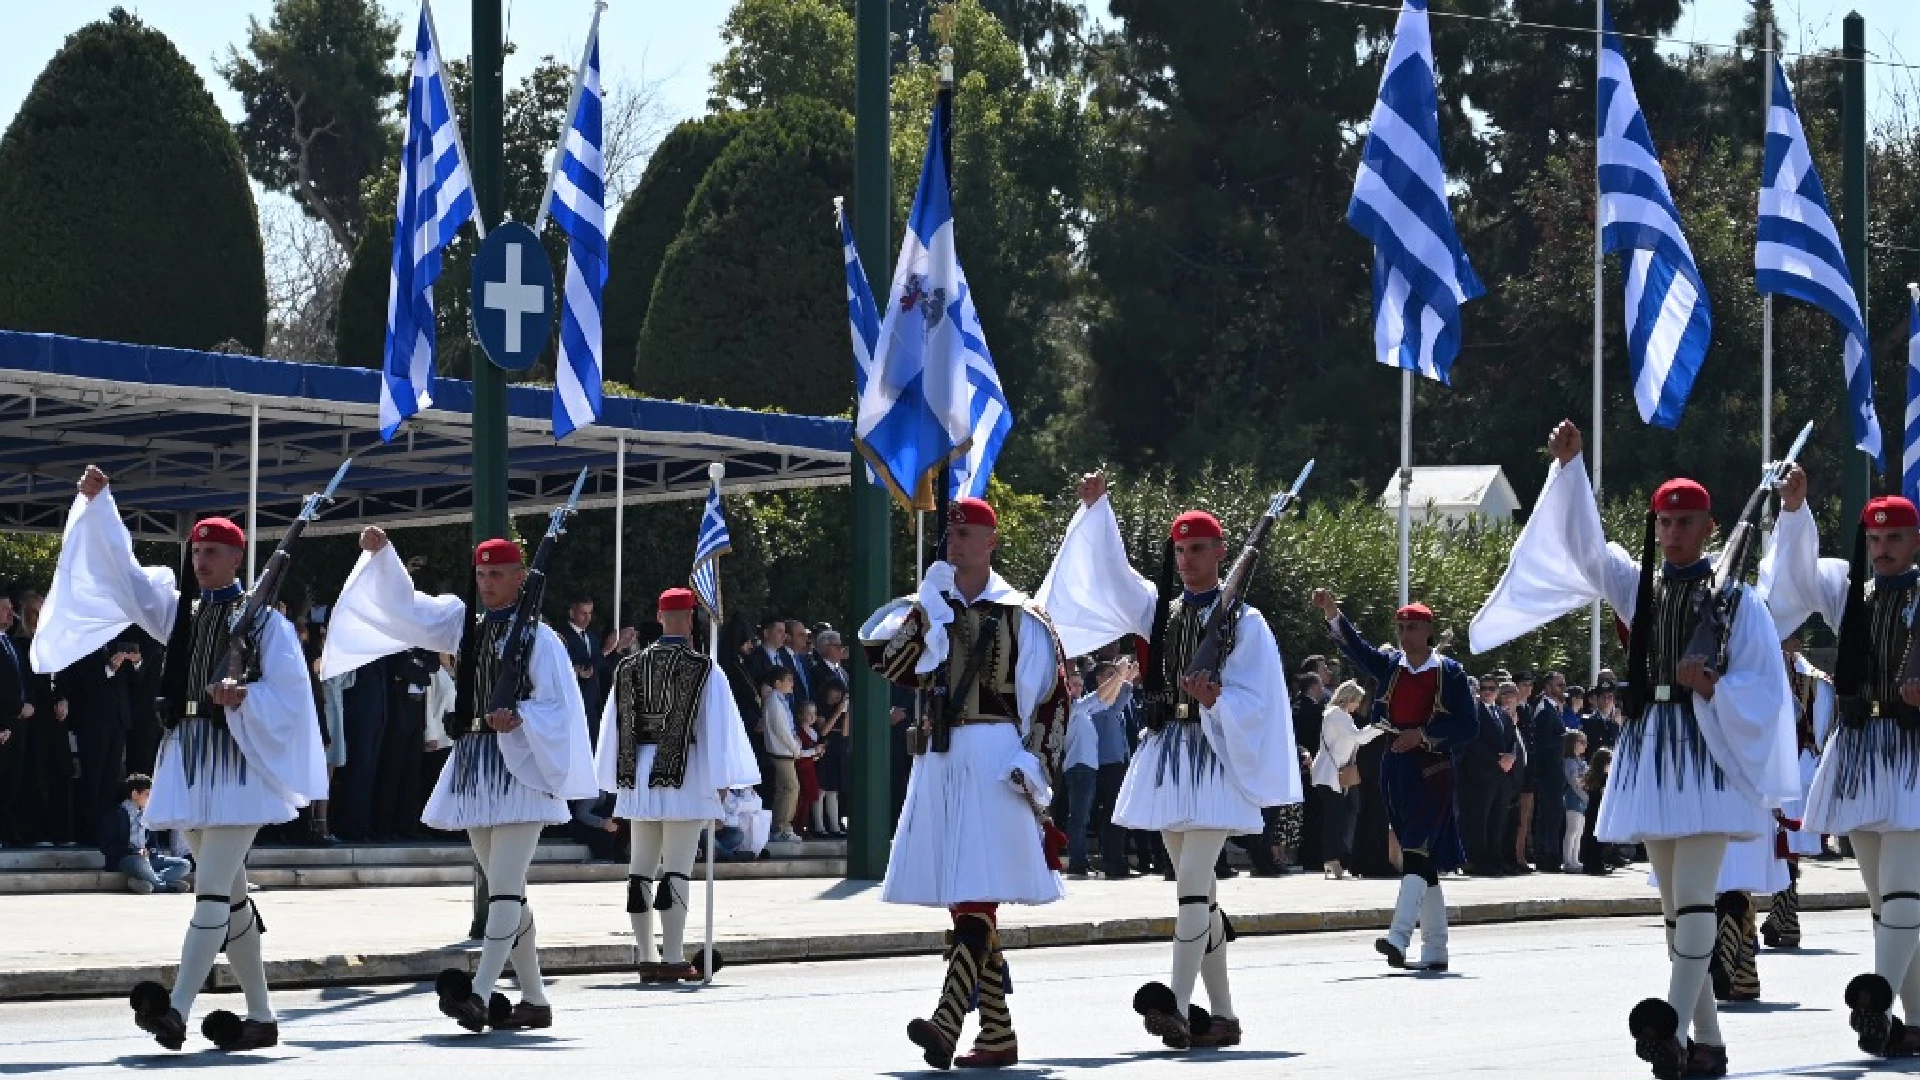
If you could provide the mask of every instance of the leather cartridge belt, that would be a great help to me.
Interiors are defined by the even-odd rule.
[[[165,728],[170,729],[190,720],[203,720],[223,725],[226,720],[224,709],[206,702],[190,701],[185,703],[176,711],[167,699],[157,699],[158,711]]]
[[[1682,695],[1688,692],[1686,687],[1673,684],[1660,684],[1652,687],[1651,701],[1655,703],[1670,703],[1681,699]]]
[[[973,726],[1001,724],[1018,726],[1019,722],[1016,718],[993,716],[958,717],[949,722],[949,728],[957,728],[967,726]]]

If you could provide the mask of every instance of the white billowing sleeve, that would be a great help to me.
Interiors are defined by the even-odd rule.
[[[293,626],[277,612],[269,612],[261,640],[261,678],[247,686],[247,696],[239,706],[226,708],[227,725],[249,766],[277,796],[298,807],[328,796],[328,775],[307,665]]]
[[[442,654],[458,653],[467,612],[465,602],[453,595],[431,597],[415,591],[410,576],[391,543],[374,553],[363,552],[343,586],[333,610],[324,647],[320,675],[322,679],[357,669],[380,658],[416,647]]]
[[[444,746],[450,742],[443,719],[455,706],[457,698],[457,689],[452,677],[443,666],[437,663],[425,696],[426,714],[424,739],[426,743]]]
[[[619,753],[620,723],[618,716],[618,679],[617,674],[609,687],[598,728],[597,741],[593,751],[593,762],[598,790],[606,792],[618,791],[617,770]]]
[[[1157,598],[1157,587],[1134,570],[1128,559],[1110,501],[1104,496],[1091,506],[1080,506],[1069,523],[1059,551],[1035,598],[1051,617],[1067,656],[1085,656],[1128,634],[1150,637]]]
[[[1623,619],[1632,620],[1639,573],[1637,561],[1623,549],[1606,541],[1583,459],[1577,458],[1565,465],[1553,465],[1529,519],[1515,545],[1509,567],[1470,626],[1470,647],[1476,654],[1496,648],[1598,599],[1604,599]]]
[[[1059,664],[1052,635],[1042,621],[1029,611],[1022,610],[1017,631],[1017,661],[1015,675],[1016,698],[1023,738],[1029,729],[1035,711],[1054,695],[1060,677]]]
[[[759,783],[762,777],[723,667],[716,660],[705,683],[700,704],[695,738],[707,758],[710,779],[719,786],[728,788],[749,787]],[[603,718],[601,731],[606,731],[610,719],[616,731],[615,746],[617,752],[618,718]]]
[[[1838,631],[1850,581],[1850,567],[1846,560],[1820,558],[1817,525],[1811,512],[1804,504],[1799,510],[1781,513],[1770,536],[1760,566],[1758,585],[1782,639],[1806,622],[1812,614],[1820,614],[1830,627]]]
[[[1812,708],[1815,745],[1824,750],[1834,719],[1836,703],[1836,694],[1833,686],[1824,680],[1817,680]]]
[[[34,671],[61,671],[115,639],[129,624],[137,624],[161,644],[169,639],[179,600],[174,572],[167,568],[141,568],[135,559],[130,534],[121,519],[109,487],[92,500],[76,494],[65,529],[54,577],[43,605],[41,621],[29,651]]]
[[[1728,671],[1718,682],[1711,702],[1694,694],[1695,715],[1710,752],[1737,790],[1770,809],[1800,794],[1795,732],[1795,707],[1772,618],[1759,594],[1743,585],[1744,598],[1737,609],[1728,645]]]
[[[1201,707],[1202,728],[1220,757],[1233,784],[1251,801],[1262,808],[1300,803],[1303,797],[1282,653],[1262,615],[1247,605],[1239,616],[1235,642],[1221,670],[1221,693],[1213,707]]]
[[[533,696],[518,703],[514,710],[524,723],[497,737],[503,760],[515,777],[531,788],[568,800],[594,797],[599,794],[587,732],[585,709],[565,647],[555,632],[543,623],[537,627],[529,669]]]

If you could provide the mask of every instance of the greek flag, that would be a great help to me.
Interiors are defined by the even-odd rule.
[[[937,96],[924,165],[878,335],[873,371],[856,410],[855,443],[886,487],[903,506],[932,509],[931,475],[967,450],[973,422],[968,371],[964,280],[956,254],[947,156],[951,93],[944,88]]]
[[[1643,421],[1657,427],[1676,428],[1708,349],[1712,334],[1710,304],[1634,91],[1624,52],[1608,13],[1600,58],[1598,88],[1598,169],[1603,246],[1606,253],[1623,253],[1625,265],[1625,319],[1635,396]]]
[[[1920,501],[1920,286],[1910,285],[1910,308],[1904,454],[1903,459],[1902,492],[1909,500]]]
[[[718,557],[730,553],[730,536],[722,508],[719,476],[714,476],[698,534],[693,568],[689,585],[716,623],[724,620],[718,565]]]
[[[599,419],[602,407],[602,295],[607,275],[601,78],[598,42],[599,15],[597,10],[589,32],[576,98],[550,180],[550,213],[569,239],[552,421],[556,441]]]
[[[1845,335],[1844,367],[1855,445],[1883,465],[1881,428],[1874,408],[1866,330],[1836,226],[1782,69],[1776,64],[1767,126],[1755,261],[1758,292],[1785,295],[1815,305],[1837,321]]]
[[[441,271],[441,251],[475,212],[475,199],[454,114],[447,93],[428,4],[423,0],[408,94],[405,136],[399,174],[386,339],[379,411],[382,439],[388,441],[407,418],[431,405],[436,333],[432,291]]]
[[[957,307],[962,354],[966,369],[971,442],[964,454],[953,462],[949,472],[949,498],[956,499],[967,497],[985,498],[993,467],[1013,423],[1011,411],[988,348],[964,270],[957,266],[960,293]]]
[[[1484,294],[1484,288],[1468,262],[1449,211],[1439,144],[1438,109],[1426,0],[1404,0],[1347,215],[1347,222],[1375,245],[1373,281],[1376,359],[1448,384],[1461,341],[1461,304]]]
[[[878,312],[842,201],[836,197],[836,216],[842,237],[855,372],[856,401],[864,398],[873,369],[875,348],[880,328]]]

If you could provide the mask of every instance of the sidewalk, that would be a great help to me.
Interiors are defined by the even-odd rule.
[[[470,890],[462,886],[255,892],[268,932],[264,941],[269,979],[276,986],[426,980],[448,966],[472,967],[479,943],[460,940],[470,922]],[[0,923],[19,930],[0,941],[0,1000],[121,994],[142,978],[169,980],[192,904],[190,895],[83,894],[0,896]],[[938,953],[947,920],[939,910],[882,905],[875,883],[799,879],[721,882],[717,892],[716,940],[729,964]],[[1040,908],[1002,908],[1002,941],[1010,948],[1164,940],[1172,934],[1173,887],[1158,879],[1070,881],[1066,900]],[[1541,874],[1505,879],[1446,879],[1445,888],[1455,923],[1479,923],[1658,914],[1657,897],[1641,867],[1604,877]],[[1258,880],[1245,875],[1220,883],[1220,903],[1242,935],[1385,928],[1398,883],[1387,879],[1328,881],[1318,874]],[[633,952],[622,883],[535,884],[530,890],[546,973],[631,971]],[[1803,863],[1802,899],[1807,910],[1865,907],[1866,896],[1853,862]],[[704,885],[694,881],[689,954],[704,926]],[[214,970],[218,986],[232,986],[223,961]]]

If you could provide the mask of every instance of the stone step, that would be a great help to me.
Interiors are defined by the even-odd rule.
[[[463,843],[400,845],[339,845],[332,847],[255,847],[248,856],[249,868],[260,871],[271,869],[306,870],[394,867],[423,868],[461,867],[472,863],[471,849]],[[0,876],[10,872],[39,873],[66,871],[98,871],[105,867],[100,852],[90,849],[29,848],[0,850]],[[811,861],[846,859],[846,841],[822,841],[793,844],[770,844],[767,851],[773,859]],[[565,842],[546,842],[537,847],[535,863],[583,863],[589,855],[584,845]]]
[[[249,882],[264,890],[313,889],[365,887],[463,885],[471,883],[471,865],[462,863],[453,865],[389,866],[254,867],[249,869]],[[0,871],[0,894],[122,891],[125,886],[122,874],[98,870],[52,870],[28,872]],[[750,862],[724,862],[715,865],[715,880],[738,880],[780,878],[845,877],[846,859],[763,859]],[[535,883],[572,882],[625,882],[628,868],[624,862],[573,862],[535,863],[528,878]],[[695,866],[695,881],[704,880],[704,863]]]

